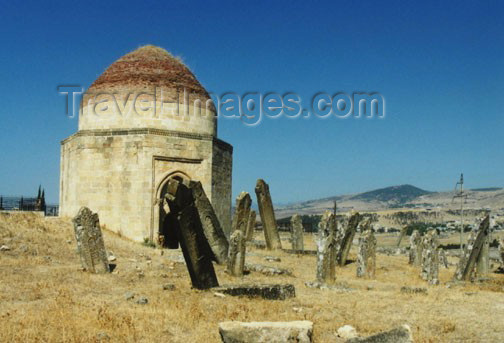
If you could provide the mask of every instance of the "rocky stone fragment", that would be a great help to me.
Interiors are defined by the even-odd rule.
[[[295,289],[294,285],[290,284],[264,284],[260,285],[252,284],[244,284],[240,285],[232,285],[217,287],[212,291],[224,294],[234,296],[244,296],[252,298],[261,298],[269,300],[286,300],[284,299],[295,297]]]
[[[353,326],[349,325],[344,325],[344,326],[339,328],[337,331],[338,336],[345,339],[349,339],[358,337],[358,334],[356,330]]]
[[[219,331],[223,343],[283,343],[285,342],[308,343],[312,342],[313,330],[313,323],[309,321],[275,322],[223,322],[219,323]]]
[[[346,341],[346,343],[412,343],[413,339],[410,327],[407,325],[403,325],[399,327],[385,332],[376,334],[371,336],[365,337],[352,338]]]
[[[280,257],[272,256],[265,256],[264,259],[269,262],[281,262],[281,258]]]
[[[427,294],[427,288],[421,287],[416,287],[406,286],[402,286],[400,290],[401,293],[410,294]]]
[[[173,284],[164,284],[162,287],[163,291],[164,290],[172,291],[176,289],[176,286]]]
[[[304,250],[303,234],[304,232],[303,228],[302,217],[298,214],[296,214],[292,216],[291,221],[291,234],[292,250],[296,250],[300,251]]]
[[[289,269],[272,267],[258,264],[246,264],[245,266],[245,270],[250,271],[257,272],[261,273],[265,275],[272,276],[281,275],[292,276],[292,271]]]
[[[94,213],[86,207],[82,207],[79,211],[76,217],[73,218],[74,231],[77,243],[77,249],[80,259],[82,268],[92,273],[108,273],[110,270],[108,259],[99,222],[98,214]]]
[[[226,237],[211,203],[210,202],[203,189],[201,182],[197,181],[191,181],[189,187],[192,191],[192,195],[194,199],[194,203],[202,225],[204,234],[213,253],[214,258],[217,263],[222,265],[226,263],[228,251],[228,242]]]
[[[268,184],[262,179],[258,179],[256,184],[255,191],[257,197],[257,201],[264,233],[266,242],[267,249],[269,250],[282,248],[280,237],[278,231],[275,215]]]

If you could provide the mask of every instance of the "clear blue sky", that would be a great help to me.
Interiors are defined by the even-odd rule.
[[[257,177],[268,181],[275,202],[304,200],[407,183],[431,190],[452,189],[461,171],[465,173],[468,187],[504,186],[504,25],[504,1],[440,2],[375,2],[249,1],[245,2],[175,1],[66,2],[47,4],[41,2],[3,1],[0,5],[0,86],[2,103],[0,107],[0,143],[2,154],[0,165],[0,194],[35,194],[39,184],[45,185],[48,202],[58,202],[60,141],[77,130],[77,119],[69,119],[64,115],[65,98],[55,91],[58,84],[80,84],[86,88],[116,59],[143,44],[158,45],[182,57],[208,91],[219,93],[227,91],[243,92],[294,91],[301,95],[305,105],[316,92],[379,91],[386,99],[387,111],[385,119],[266,119],[257,127],[248,127],[236,120],[219,120],[219,137],[234,145],[233,195],[243,190],[252,192]]]

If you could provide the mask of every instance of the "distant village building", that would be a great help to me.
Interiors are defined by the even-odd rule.
[[[150,240],[159,243],[170,225],[163,202],[167,184],[171,178],[187,183],[191,180],[200,180],[224,230],[228,235],[231,228],[231,204],[232,146],[217,138],[217,124],[216,111],[208,93],[184,64],[162,48],[151,46],[144,46],[124,56],[112,64],[90,87],[85,93],[80,107],[78,132],[63,141],[61,148],[60,215],[74,217],[83,205],[99,214],[100,221],[106,228],[136,241]]]

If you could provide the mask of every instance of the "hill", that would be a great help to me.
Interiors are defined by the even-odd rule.
[[[404,204],[420,196],[432,193],[414,186],[405,184],[407,185],[392,186],[362,193],[352,197],[351,199],[354,200],[375,201],[390,202],[396,204]]]

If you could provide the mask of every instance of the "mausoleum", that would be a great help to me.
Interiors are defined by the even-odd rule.
[[[162,48],[151,46],[143,46],[119,59],[107,68],[85,92],[80,106],[78,132],[63,141],[61,147],[60,216],[75,216],[81,207],[85,206],[98,213],[101,224],[108,229],[136,241],[150,240],[159,243],[167,230],[164,219],[163,199],[168,181],[173,178],[186,183],[192,180],[200,181],[212,204],[223,229],[228,236],[231,228],[231,208],[232,146],[217,138],[217,123],[216,110],[207,92],[188,68],[179,60]]]

